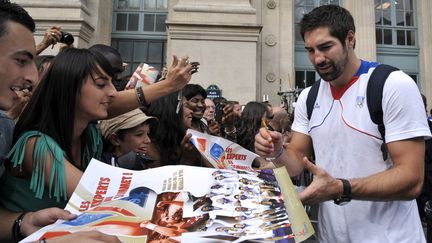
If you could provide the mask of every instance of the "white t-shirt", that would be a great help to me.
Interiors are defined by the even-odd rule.
[[[306,99],[310,88],[306,89],[300,94],[295,111],[295,119],[292,126],[293,130],[311,136],[313,143],[317,165],[325,169],[331,175],[336,178],[359,178],[366,177],[391,168],[393,164],[390,157],[384,162],[380,148],[382,143],[381,136],[376,126],[372,121],[369,114],[366,98],[367,82],[373,70],[379,63],[362,61],[361,66],[354,77],[344,91],[338,92],[332,89],[329,83],[322,80],[310,121],[307,117]],[[335,205],[332,200],[320,204],[318,219],[319,223],[318,236],[321,243],[349,242],[388,243],[396,242],[400,243],[425,242],[417,207],[415,200],[378,202],[354,200],[343,206]],[[422,100],[418,89],[414,81],[407,75],[401,71],[397,71],[390,74],[384,86],[382,104],[385,129],[385,138],[387,143],[415,137],[431,137]]]

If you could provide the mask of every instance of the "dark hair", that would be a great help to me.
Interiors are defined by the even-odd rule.
[[[79,96],[81,88],[88,75],[97,74],[102,75],[100,69],[110,76],[113,75],[108,61],[102,56],[85,49],[80,49],[70,48],[58,54],[52,64],[36,89],[32,97],[22,113],[16,125],[14,133],[14,143],[23,132],[34,130],[39,131],[53,138],[65,152],[67,159],[74,163],[71,151],[75,114],[75,105]],[[91,143],[89,126],[84,131],[81,137],[82,148],[91,148],[91,146],[86,146]],[[82,169],[90,161],[82,161]]]
[[[197,95],[199,95],[203,96],[204,99],[207,98],[207,94],[205,89],[201,86],[197,84],[187,84],[183,89],[183,96],[188,100]]]
[[[213,99],[212,99],[215,104],[218,103],[223,102],[227,102],[227,99],[223,97],[217,97]]]
[[[118,51],[118,50],[110,46],[102,44],[95,44],[88,49],[92,51],[100,53],[101,54],[107,59],[110,64],[112,68],[114,73],[122,73],[123,71],[123,63],[121,55]]]
[[[37,69],[39,73],[43,72],[45,67],[44,68],[44,64],[49,63],[51,64],[55,56],[51,55],[39,55],[35,57],[35,61]]]
[[[273,112],[273,117],[270,122],[270,124],[274,130],[280,132],[280,133],[289,132],[291,131],[291,127],[292,123],[290,119],[290,114],[284,109],[280,111]]]
[[[35,30],[35,25],[34,21],[27,11],[23,9],[20,5],[13,3],[12,3],[8,0],[0,0],[0,38],[8,32],[7,22],[12,21],[20,24],[24,26],[32,32],[36,31]]]
[[[266,105],[260,102],[248,102],[245,107],[242,113],[241,117],[240,126],[238,130],[237,136],[238,140],[237,143],[243,147],[251,151],[254,151],[254,138],[261,126],[261,121],[264,114],[268,109]]]
[[[349,31],[355,32],[355,27],[354,20],[352,16],[349,11],[342,7],[335,5],[325,5],[315,8],[310,12],[304,15],[300,23],[299,24],[300,28],[300,32],[303,39],[306,32],[314,30],[320,27],[328,27],[330,32],[331,36],[336,37],[345,47],[345,41]]]
[[[427,114],[427,109],[426,111],[427,107],[427,99],[425,95],[423,94],[421,94],[422,100]]]
[[[151,103],[149,107],[146,111],[146,115],[157,117],[159,121],[158,126],[154,134],[151,138],[152,142],[158,149],[160,156],[160,161],[162,165],[177,164],[180,162],[180,155],[178,150],[186,133],[186,129],[183,120],[183,105],[177,115],[176,110],[178,101],[177,96],[177,92],[165,96]]]

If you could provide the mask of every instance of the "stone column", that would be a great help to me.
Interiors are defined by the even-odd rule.
[[[376,45],[375,22],[375,15],[374,0],[344,0],[343,3],[345,8],[349,10],[353,17],[355,22],[356,28],[356,43],[355,52],[359,58],[371,61],[376,61]]]
[[[293,12],[293,2],[284,0],[260,0],[261,4],[263,29],[260,42],[262,53],[261,60],[261,81],[260,86],[262,95],[268,95],[270,103],[276,105],[280,103],[280,97],[276,93],[281,90],[285,91],[293,88],[294,83],[294,35]]]
[[[432,16],[431,12],[432,8],[432,2],[429,0],[418,0],[417,3],[417,12],[418,34],[419,43],[418,43],[420,50],[419,54],[420,72],[420,78],[421,82],[420,85],[422,93],[427,97],[428,103],[428,112],[432,106],[432,70],[431,66],[432,62]]]
[[[191,61],[199,61],[201,65],[198,73],[194,74],[191,83],[197,83],[206,88],[211,84],[215,84],[222,89],[222,95],[230,100],[236,100],[243,104],[252,100],[256,100],[258,95],[257,86],[257,43],[261,28],[256,22],[256,11],[251,5],[250,0],[171,0],[169,10],[169,16],[167,21],[168,31],[168,51],[167,62],[171,64],[172,54],[189,56]]]

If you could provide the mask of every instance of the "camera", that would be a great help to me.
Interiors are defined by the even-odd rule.
[[[74,38],[72,34],[68,32],[63,32],[62,30],[61,34],[61,38],[59,42],[64,43],[68,45],[72,45],[70,44],[74,43]]]
[[[117,165],[122,168],[134,170],[143,170],[149,168],[150,168],[150,164],[154,162],[155,160],[147,155],[142,153],[132,151],[130,152],[125,154],[117,158]]]
[[[215,109],[215,119],[220,125],[221,123],[222,117],[224,113],[223,110],[226,104],[225,102],[220,102],[216,104]]]

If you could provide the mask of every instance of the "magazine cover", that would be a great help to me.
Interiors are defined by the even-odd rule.
[[[314,234],[313,229],[295,190],[290,184],[279,187],[278,180],[290,179],[284,168],[279,172],[271,170],[255,171],[238,171],[186,166],[167,166],[140,171],[133,171],[111,166],[93,159],[84,174],[65,209],[79,215],[76,219],[69,221],[59,221],[40,230],[23,240],[22,242],[33,242],[43,238],[47,239],[79,231],[97,230],[104,233],[118,236],[122,242],[238,242],[249,240],[288,242],[300,242]],[[298,215],[292,217],[289,210],[294,210]]]
[[[126,85],[126,89],[128,89],[134,87],[139,87],[143,85],[149,85],[156,82],[157,77],[159,73],[159,72],[156,68],[145,63],[141,63],[136,69],[132,75],[130,79]]]
[[[259,156],[252,152],[229,140],[220,137],[202,133],[188,128],[187,133],[192,135],[191,140],[194,145],[202,155],[206,157],[209,162],[216,168],[221,169],[240,170],[255,171],[252,167],[252,162]]]

